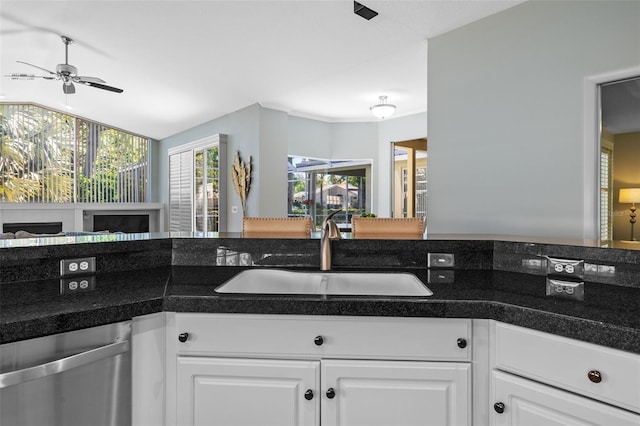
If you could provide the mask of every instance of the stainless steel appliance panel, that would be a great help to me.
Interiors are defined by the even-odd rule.
[[[0,346],[0,426],[131,426],[131,361],[130,346],[131,322],[128,321],[7,344]]]

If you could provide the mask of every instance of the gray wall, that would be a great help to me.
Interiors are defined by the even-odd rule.
[[[260,123],[259,155],[255,164],[256,170],[256,187],[259,197],[259,209],[255,214],[250,211],[252,216],[275,217],[287,217],[287,164],[288,142],[287,136],[288,132],[288,114],[284,112],[261,108]]]
[[[331,158],[331,124],[326,122],[293,116],[289,116],[288,142],[290,155],[296,156],[327,159]]]
[[[247,202],[248,216],[283,217],[287,215],[287,172],[286,163],[288,154],[327,159],[366,159],[372,161],[372,178],[369,184],[373,186],[369,199],[372,204],[372,211],[387,217],[390,211],[390,184],[386,182],[390,179],[390,142],[426,136],[426,113],[377,122],[357,123],[331,123],[292,116],[284,112],[268,109],[256,104],[159,141],[158,156],[159,183],[158,187],[159,201],[166,204],[168,200],[168,149],[218,133],[228,134],[228,164],[232,163],[235,151],[239,150],[243,161],[252,155],[253,183]],[[229,178],[227,202],[228,232],[239,232],[242,227],[241,208],[237,214],[231,213],[231,206],[241,206]],[[380,163],[387,165],[379,168]],[[385,146],[384,150],[380,148],[381,144]]]
[[[428,41],[428,57],[429,198],[427,222],[430,233],[486,233],[583,238],[583,185],[583,167],[585,137],[583,133],[584,77],[640,65],[640,1],[530,1]]]
[[[289,117],[289,154],[329,159],[360,159],[372,161],[370,186],[374,187],[370,194],[371,211],[382,217],[389,217],[391,213],[391,160],[392,156],[391,143],[401,141],[427,137],[427,112],[378,121],[361,123],[330,123],[292,116]]]
[[[160,202],[168,206],[168,149],[174,147],[220,133],[228,135],[227,156],[227,162],[231,166],[236,149],[240,152],[242,159],[246,161],[250,155],[254,156],[254,165],[257,170],[256,155],[259,151],[260,125],[261,107],[256,104],[187,130],[160,141],[158,162],[159,174],[159,192]],[[227,203],[228,231],[240,231],[242,222],[242,212],[240,200],[234,189],[228,176]],[[247,208],[249,215],[258,215],[260,210],[258,190],[253,186],[247,200]],[[238,206],[238,213],[232,215],[230,205]],[[165,223],[169,224],[167,216]]]

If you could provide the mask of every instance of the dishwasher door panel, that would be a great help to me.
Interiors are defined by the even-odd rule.
[[[131,358],[129,349],[130,321],[1,345],[0,350],[0,425],[15,426],[27,425],[32,426],[129,426],[131,422]]]

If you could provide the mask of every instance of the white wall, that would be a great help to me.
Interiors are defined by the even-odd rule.
[[[428,174],[429,189],[428,222],[430,233],[485,233],[583,238],[583,192],[585,183],[583,177],[583,161],[585,146],[583,131],[583,85],[587,76],[640,65],[640,1],[530,1],[430,40],[428,48],[429,161]]]

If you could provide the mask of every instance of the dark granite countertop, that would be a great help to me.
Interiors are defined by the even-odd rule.
[[[640,354],[640,289],[585,281],[584,302],[546,296],[546,277],[515,272],[476,269],[451,271],[455,276],[451,283],[427,283],[434,296],[423,298],[403,297],[234,295],[214,293],[215,288],[245,268],[240,267],[174,266],[97,274],[92,289],[62,292],[60,279],[53,279],[2,284],[0,296],[0,343],[4,343],[130,319],[136,316],[164,311],[181,312],[375,316],[391,316],[492,319]],[[424,282],[428,282],[428,271],[424,268],[403,269],[413,273]]]

